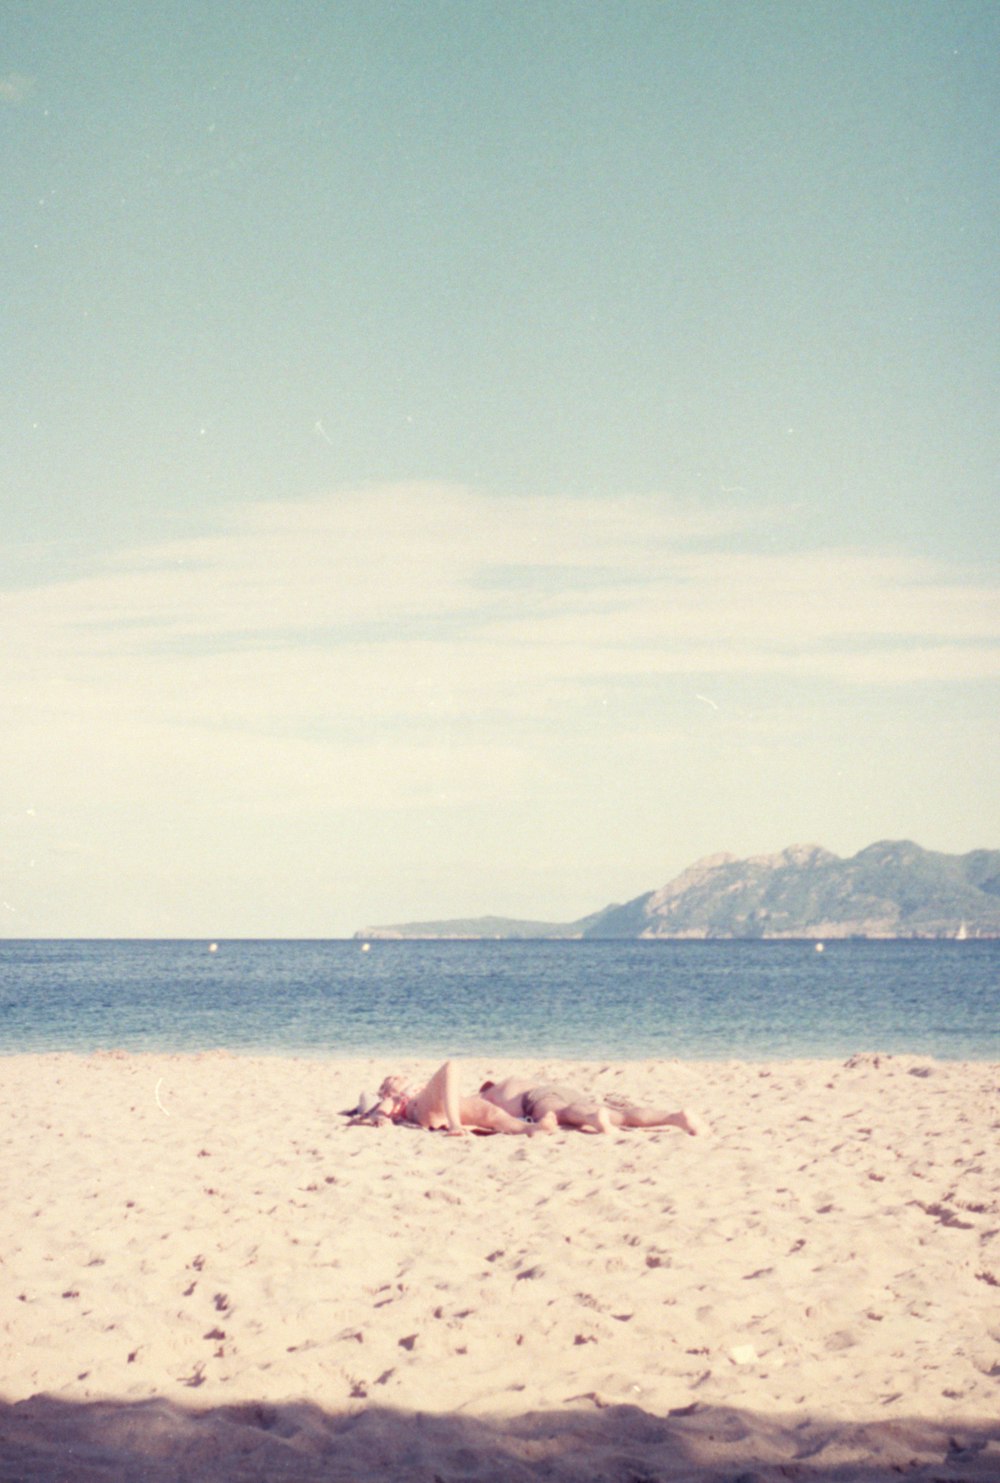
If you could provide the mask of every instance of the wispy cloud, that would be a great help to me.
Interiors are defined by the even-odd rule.
[[[501,499],[435,485],[344,492],[297,505],[256,505],[235,513],[228,533],[119,553],[107,567],[86,578],[12,593],[5,598],[6,682],[22,695],[53,687],[83,706],[109,694],[153,717],[289,727],[357,717],[431,718],[529,713],[603,679],[761,675],[883,685],[990,678],[1000,673],[1000,606],[983,575],[919,557],[840,550],[767,552],[768,529],[739,511],[710,517],[651,498],[611,501]]]
[[[0,102],[12,105],[18,105],[25,101],[34,88],[35,78],[16,72],[10,72],[0,77]]]

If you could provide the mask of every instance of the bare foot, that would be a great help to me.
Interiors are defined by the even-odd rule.
[[[534,1126],[533,1131],[552,1134],[558,1130],[558,1120],[554,1111],[548,1111]]]
[[[673,1120],[675,1126],[693,1136],[705,1135],[708,1131],[707,1125],[699,1115],[683,1108],[675,1116]]]
[[[612,1132],[615,1126],[606,1107],[599,1107],[596,1112],[595,1119],[598,1131],[606,1134]]]

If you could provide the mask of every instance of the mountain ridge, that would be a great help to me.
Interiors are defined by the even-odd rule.
[[[571,923],[549,923],[492,916],[365,928],[354,934],[357,939],[403,938],[472,939],[621,939],[726,940],[801,938],[931,938],[1000,936],[1000,850],[978,849],[959,856],[929,851],[911,841],[881,840],[844,859],[818,844],[793,844],[776,853],[739,858],[724,852],[701,857],[664,885],[621,904],[613,903]]]

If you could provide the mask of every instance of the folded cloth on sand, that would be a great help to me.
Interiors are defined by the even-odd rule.
[[[353,1108],[346,1110],[343,1115],[354,1117],[365,1117],[380,1103],[381,1099],[377,1093],[362,1091],[359,1096],[357,1104]]]

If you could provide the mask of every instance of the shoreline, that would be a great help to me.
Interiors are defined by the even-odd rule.
[[[392,1069],[416,1078],[439,1064],[425,1057],[278,1056],[220,1050],[167,1052],[18,1052],[0,1057],[0,1146],[13,1177],[0,1195],[0,1442],[29,1449],[37,1480],[62,1478],[54,1460],[101,1415],[120,1440],[105,1469],[79,1478],[116,1480],[137,1467],[135,1448],[188,1448],[214,1437],[219,1457],[203,1475],[227,1480],[263,1448],[297,1448],[301,1478],[406,1477],[407,1418],[425,1417],[426,1477],[536,1477],[523,1433],[541,1415],[574,1455],[566,1477],[671,1476],[670,1445],[683,1443],[689,1467],[790,1465],[801,1456],[805,1433],[851,1460],[883,1453],[894,1465],[926,1458],[936,1477],[995,1477],[1000,1465],[1000,1345],[1000,1064],[865,1053],[843,1060],[618,1062],[460,1055],[463,1088],[522,1069],[665,1108],[693,1107],[712,1129],[701,1139],[670,1130],[455,1139],[408,1128],[351,1128],[340,1114]],[[976,1450],[961,1463],[936,1449],[947,1431]],[[280,1439],[251,1419],[254,1406],[281,1418]],[[447,1448],[468,1452],[466,1472],[453,1470]],[[633,1473],[613,1470],[611,1454],[631,1457]]]
[[[387,1071],[411,1067],[416,1074],[432,1073],[446,1058],[471,1068],[498,1065],[507,1069],[505,1074],[519,1073],[525,1068],[593,1068],[599,1072],[611,1067],[644,1068],[664,1066],[702,1068],[708,1072],[723,1067],[844,1067],[850,1061],[878,1059],[898,1066],[925,1065],[986,1068],[1000,1066],[997,1054],[955,1054],[907,1049],[889,1050],[865,1047],[822,1054],[754,1055],[631,1055],[619,1052],[601,1057],[563,1052],[523,1054],[510,1051],[448,1051],[446,1046],[437,1054],[398,1054],[390,1048],[367,1051],[277,1047],[216,1045],[197,1048],[135,1048],[124,1044],[75,1048],[64,1046],[50,1048],[0,1047],[0,1067],[30,1058],[38,1061],[108,1059],[199,1061],[214,1057],[224,1060],[326,1064],[340,1068],[355,1067],[381,1078]]]

